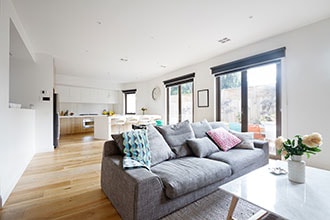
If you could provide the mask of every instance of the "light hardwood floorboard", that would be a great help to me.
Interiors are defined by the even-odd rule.
[[[0,220],[11,220],[62,219],[103,219],[116,220],[121,219],[117,212],[102,191],[100,185],[100,179],[101,159],[104,140],[98,140],[93,138],[93,134],[84,134],[80,135],[68,135],[61,137],[59,146],[54,152],[40,153],[35,155],[4,206],[0,211]]]

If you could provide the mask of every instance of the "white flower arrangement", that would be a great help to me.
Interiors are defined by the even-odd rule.
[[[275,144],[278,153],[283,155],[285,159],[288,159],[290,156],[295,155],[301,155],[306,154],[308,159],[310,156],[310,154],[316,154],[316,153],[321,151],[322,150],[318,147],[322,145],[322,137],[318,132],[317,134],[316,132],[309,135],[305,135],[303,136],[299,135],[295,135],[293,139],[292,140],[288,139],[285,139],[285,138],[281,136],[276,139]]]

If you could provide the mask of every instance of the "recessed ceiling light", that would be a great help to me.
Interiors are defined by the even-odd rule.
[[[251,19],[253,18],[253,17],[252,15],[247,18]]]
[[[160,65],[161,68],[166,68],[168,66],[164,65]]]
[[[121,58],[120,61],[125,62],[129,61],[128,60],[128,58]]]
[[[101,25],[102,23],[102,21],[96,21],[97,24]]]
[[[223,38],[217,41],[221,43],[226,43],[230,41],[232,39],[230,39],[226,37]]]

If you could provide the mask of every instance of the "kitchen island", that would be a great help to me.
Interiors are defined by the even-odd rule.
[[[156,120],[160,120],[162,116],[158,115],[119,115],[107,116],[101,115],[103,116],[98,116],[94,117],[94,138],[100,139],[111,140],[111,134],[118,134],[124,131],[128,131],[128,130],[132,129],[132,125],[142,125],[155,124]]]

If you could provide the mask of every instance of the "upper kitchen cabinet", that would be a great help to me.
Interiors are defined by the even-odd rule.
[[[99,89],[86,88],[78,87],[65,86],[57,85],[56,88],[57,92],[60,96],[60,102],[73,103],[85,103],[106,104],[112,104],[117,103],[118,99],[118,91]]]
[[[56,86],[56,90],[60,97],[60,102],[72,102],[79,103],[80,101],[80,91],[78,91],[78,88],[65,86]]]

